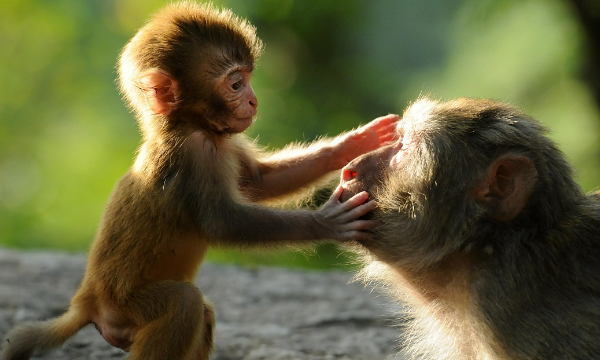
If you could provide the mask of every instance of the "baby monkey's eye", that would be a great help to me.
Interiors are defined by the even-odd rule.
[[[236,91],[240,89],[243,83],[243,80],[240,80],[236,82],[231,85],[231,88]]]

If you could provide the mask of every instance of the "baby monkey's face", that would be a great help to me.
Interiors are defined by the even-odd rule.
[[[257,114],[258,101],[250,82],[252,71],[248,66],[235,66],[225,74],[219,83],[219,87],[222,97],[225,101],[230,111],[231,116],[228,120],[228,124],[229,132],[236,133],[240,133],[244,131],[252,124],[254,116]]]

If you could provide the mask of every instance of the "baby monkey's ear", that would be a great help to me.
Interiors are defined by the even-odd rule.
[[[158,115],[169,115],[175,108],[180,95],[177,82],[167,73],[161,70],[149,70],[140,75],[138,80],[139,86],[143,90],[148,106],[152,112]]]
[[[476,201],[486,209],[490,218],[501,221],[508,221],[516,218],[525,207],[534,189],[537,182],[537,170],[534,163],[529,157],[518,154],[505,154],[494,161],[488,169],[484,180],[475,187],[473,195]]]

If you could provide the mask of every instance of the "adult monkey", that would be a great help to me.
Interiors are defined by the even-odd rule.
[[[329,201],[317,212],[276,210],[249,203],[291,194],[334,170],[338,170],[354,157],[378,147],[394,136],[396,116],[382,117],[361,128],[336,138],[266,156],[240,134],[252,123],[258,103],[250,84],[250,76],[262,47],[253,27],[226,10],[220,11],[208,5],[181,3],[165,7],[126,44],[120,58],[119,73],[123,93],[137,114],[144,140],[133,167],[118,183],[107,206],[95,241],[91,249],[84,279],[67,312],[57,319],[20,325],[8,334],[2,360],[28,359],[35,349],[44,349],[59,345],[85,325],[93,322],[106,340],[113,345],[130,351],[130,360],[173,359],[207,359],[212,347],[213,311],[193,282],[198,267],[210,243],[236,246],[298,244],[325,238],[341,240],[368,240],[375,221],[357,219],[376,207],[364,192],[352,198],[348,204],[339,202],[340,188],[336,190]]]
[[[364,274],[368,278],[381,280],[398,298],[407,302],[409,310],[404,353],[408,359],[594,359],[600,352],[600,193],[585,196],[573,179],[572,170],[559,150],[544,134],[544,128],[531,118],[506,104],[485,100],[461,99],[443,103],[422,98],[407,109],[398,125],[398,141],[355,159],[342,170],[343,199],[367,189],[380,206],[369,218],[382,220],[383,225],[375,229],[375,241],[361,242],[367,261]]]

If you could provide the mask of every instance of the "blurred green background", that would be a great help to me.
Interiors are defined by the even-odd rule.
[[[462,96],[489,97],[513,103],[549,126],[556,140],[575,166],[580,184],[589,192],[600,184],[600,113],[589,76],[591,50],[586,33],[572,3],[567,0],[415,0],[395,1],[373,0],[221,0],[213,3],[230,8],[256,25],[267,47],[253,78],[253,86],[260,100],[259,115],[249,134],[274,150],[292,141],[309,141],[320,135],[334,135],[384,114],[401,112],[408,103],[422,94],[444,99]],[[0,75],[3,90],[0,99],[0,245],[21,248],[53,248],[84,252],[92,240],[104,206],[115,182],[129,168],[140,138],[133,118],[123,104],[115,86],[115,64],[119,51],[145,20],[167,0],[3,0],[0,4]],[[272,264],[320,268],[345,265],[349,260],[328,245],[315,251],[266,254],[257,252],[211,251],[209,259],[250,264]],[[591,14],[600,18],[600,8],[595,1],[586,2]]]

